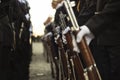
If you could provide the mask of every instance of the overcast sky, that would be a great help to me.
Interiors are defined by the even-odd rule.
[[[35,34],[39,34],[42,35],[44,30],[43,22],[47,19],[47,17],[53,13],[53,10],[51,6],[51,1],[53,0],[26,0],[28,1],[31,8],[30,10],[32,25],[33,23],[33,31]]]

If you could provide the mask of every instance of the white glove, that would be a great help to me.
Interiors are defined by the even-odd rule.
[[[54,35],[51,33],[53,32],[48,32],[45,36],[46,37]]]
[[[26,3],[25,0],[17,0],[21,3]]]
[[[66,27],[64,31],[63,29],[63,35],[69,32],[70,31],[70,27]]]
[[[57,26],[55,29],[56,32],[59,33],[60,33],[60,26]]]
[[[28,21],[29,21],[30,17],[29,13],[28,15],[27,13],[25,16]]]
[[[77,43],[78,43],[82,40],[83,36],[87,35],[91,35],[91,33],[87,26],[84,25],[80,27],[80,30],[77,35],[76,39]]]

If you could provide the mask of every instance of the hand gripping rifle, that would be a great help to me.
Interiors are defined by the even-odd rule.
[[[91,52],[88,46],[87,45],[87,44],[84,37],[83,38],[80,43],[77,43],[78,47],[81,52],[80,52],[82,56],[85,63],[86,69],[87,69],[88,79],[91,80],[101,80],[101,77],[98,70],[96,66],[96,64],[93,57]],[[79,26],[77,22],[76,18],[73,11],[69,0],[64,0],[64,4],[66,8],[68,14],[70,18],[73,28],[73,29],[75,33],[75,37],[78,32],[79,30],[80,32]]]

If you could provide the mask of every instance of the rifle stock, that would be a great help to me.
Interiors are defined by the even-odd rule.
[[[101,80],[101,77],[98,70],[95,62],[89,47],[88,46],[84,37],[83,38],[81,41],[82,42],[77,43],[79,49],[80,49],[82,57],[83,57],[86,67],[89,79],[90,80]],[[75,31],[74,35],[76,36],[78,32],[79,31]]]
[[[58,79],[58,77],[59,73],[58,75],[59,71],[57,61],[56,57],[58,57],[54,55],[57,54],[55,47],[54,49],[55,46],[52,39],[53,39],[53,35],[48,35],[44,37],[47,38],[43,41],[46,41],[42,43],[44,44],[45,51],[47,51],[45,56],[47,57],[47,62],[50,62],[51,71],[52,77]],[[55,66],[54,67],[54,65],[55,65]],[[56,74],[56,75],[55,76],[55,74]]]
[[[70,65],[71,73],[70,75],[73,80],[76,80],[75,71],[77,74],[78,76],[79,74],[79,79],[81,80],[85,80],[84,72],[85,74],[84,69],[84,67],[83,69],[82,63],[79,56],[77,52],[73,51],[74,46],[73,45],[73,38],[71,32],[72,31],[69,31],[65,34],[63,35],[67,38],[65,38],[67,42],[66,47],[67,45],[67,51],[68,55],[67,53],[69,59],[66,61],[69,61]],[[59,15],[62,29],[64,32],[65,27],[67,26],[66,23],[65,18],[66,18],[65,14],[62,13],[62,10]]]
[[[80,80],[85,80],[84,72],[84,68],[83,68],[81,60],[79,58],[78,52],[77,54],[74,50],[73,52],[73,48],[74,48],[72,41],[73,42],[72,38],[71,31],[69,31],[65,34],[63,35],[67,38],[65,38],[67,42],[66,47],[67,45],[67,52],[68,60],[66,61],[69,61],[70,65],[71,74],[70,75],[71,80],[76,80],[78,80],[78,78],[76,79],[76,78],[75,74],[78,73],[76,74],[80,76],[78,76]],[[64,14],[63,13],[61,10],[59,16],[60,17],[61,27],[63,31],[64,31],[64,30],[67,25],[66,26],[67,21],[66,23],[65,18],[68,17]]]
[[[73,66],[74,64],[73,68],[74,66],[76,73],[77,71],[78,76],[80,79],[81,80],[85,80],[85,75],[84,74],[85,72],[81,61],[79,56],[77,52],[73,51],[74,45],[73,47],[73,43],[72,39],[73,41],[72,35],[70,31],[68,31],[65,35],[67,43],[67,46],[69,50],[69,53],[67,54],[71,54],[69,56],[72,61],[73,61]],[[74,72],[73,75],[75,74]],[[71,63],[72,63],[72,62],[71,61]]]
[[[65,51],[63,43],[61,37],[59,35],[58,33],[58,35],[59,37],[58,37],[56,41],[57,41],[58,47],[60,53],[59,54],[59,58],[61,65],[62,69],[62,73],[63,77],[65,80],[71,78],[69,76],[70,74],[69,69],[69,65],[67,55]]]

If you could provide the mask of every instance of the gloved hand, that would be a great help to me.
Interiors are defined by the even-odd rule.
[[[55,29],[56,34],[57,33],[60,33],[60,26],[57,26]]]
[[[54,34],[52,32],[48,32],[45,36],[45,37],[52,36]]]
[[[84,25],[80,27],[80,30],[77,35],[76,38],[77,43],[78,43],[82,40],[83,36],[87,35],[91,35],[91,33],[87,26]]]
[[[30,16],[31,15],[27,14],[25,16],[28,21],[30,20]]]

